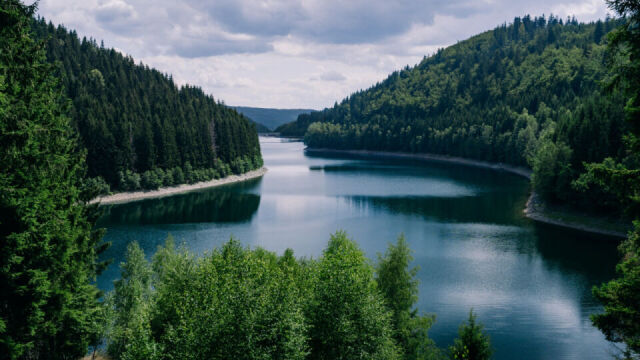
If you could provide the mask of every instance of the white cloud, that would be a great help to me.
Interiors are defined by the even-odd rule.
[[[185,0],[181,2],[158,0],[152,3],[141,0],[41,0],[39,14],[52,21],[78,31],[79,35],[104,40],[107,47],[114,47],[164,72],[172,74],[177,82],[197,85],[228,104],[287,108],[320,108],[331,105],[353,92],[368,87],[385,78],[387,74],[406,65],[413,65],[437,50],[528,13],[534,16],[553,13],[564,18],[575,14],[583,22],[605,17],[606,6],[603,0],[539,0],[535,2],[520,0],[453,0],[445,2],[433,0],[349,0]]]

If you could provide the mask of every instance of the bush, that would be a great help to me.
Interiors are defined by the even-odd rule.
[[[218,173],[220,177],[225,177],[231,174],[231,169],[229,165],[219,160],[215,163],[215,168]]]
[[[144,189],[151,190],[157,189],[162,186],[162,178],[159,178],[158,174],[157,172],[153,170],[149,170],[144,173],[142,177],[142,182],[141,184]]]
[[[177,167],[173,169],[173,183],[177,185],[180,184],[184,184],[185,182],[185,176],[183,170],[181,169],[183,168]]]
[[[253,169],[258,169],[264,166],[264,163],[262,158],[260,154],[258,154],[254,156],[253,161],[253,165],[254,165]]]
[[[164,186],[173,186],[175,183],[174,177],[174,173],[172,169],[168,169],[164,172],[163,185]]]
[[[234,174],[238,175],[243,173],[246,172],[247,166],[246,161],[242,158],[238,157],[231,162],[231,169],[233,173]]]
[[[98,196],[104,195],[108,195],[110,192],[110,185],[101,177],[99,176],[97,177],[85,179],[82,185],[82,191],[84,199],[92,199]]]
[[[191,184],[192,184],[197,181],[194,178],[194,173],[193,168],[190,163],[190,162],[187,161],[184,166],[184,172],[185,182]]]
[[[119,171],[119,180],[118,189],[125,191],[133,191],[141,189],[141,179],[140,175],[129,170],[123,171]]]
[[[215,178],[216,178],[216,172],[213,168],[209,168],[207,169],[206,170],[206,175],[207,181],[211,180]]]

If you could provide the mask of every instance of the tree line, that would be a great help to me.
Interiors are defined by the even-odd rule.
[[[44,41],[47,61],[55,66],[55,74],[70,100],[70,115],[73,126],[79,134],[80,142],[87,150],[88,177],[101,178],[111,187],[120,190],[152,189],[158,186],[178,184],[194,180],[179,175],[193,171],[195,181],[206,180],[232,173],[240,173],[263,166],[255,124],[242,115],[206,94],[200,88],[189,85],[178,87],[170,76],[142,64],[136,64],[131,57],[97,43],[94,39],[79,38],[75,31],[48,23],[42,18],[36,18],[30,26],[35,39]]]
[[[245,248],[233,239],[203,257],[196,256],[183,248],[176,248],[171,237],[157,250],[150,263],[135,241],[128,246],[126,260],[121,265],[121,279],[117,280],[113,292],[107,296],[105,314],[106,323],[104,335],[108,354],[114,359],[355,359],[490,359],[492,352],[490,341],[471,311],[468,320],[460,326],[458,339],[446,350],[439,349],[428,336],[428,330],[436,319],[433,315],[419,314],[415,308],[417,293],[416,268],[411,268],[412,253],[402,235],[379,257],[375,266],[370,263],[356,244],[343,232],[336,232],[319,259],[296,259],[290,249],[279,256],[266,250]]]
[[[279,127],[280,134],[304,136],[305,144],[315,148],[356,149],[443,154],[493,162],[499,162],[533,169],[533,183],[537,192],[549,201],[574,204],[591,210],[599,204],[599,211],[620,212],[621,207],[614,197],[596,190],[584,192],[573,183],[585,172],[584,163],[599,162],[606,158],[622,159],[626,154],[622,136],[627,130],[623,112],[625,101],[619,89],[603,95],[602,83],[608,76],[606,34],[625,21],[621,19],[607,19],[588,24],[580,23],[573,19],[562,20],[552,15],[547,18],[525,16],[437,52],[413,67],[394,72],[386,79],[367,90],[356,92],[331,108],[299,116],[298,121]]]

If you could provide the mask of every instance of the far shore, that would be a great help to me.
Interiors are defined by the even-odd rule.
[[[612,237],[623,238],[627,236],[626,232],[622,230],[610,229],[610,227],[620,227],[618,226],[609,224],[606,220],[587,215],[565,210],[554,211],[547,208],[544,203],[534,191],[532,191],[523,211],[525,217],[538,222],[564,227],[586,232],[600,234]],[[494,163],[452,156],[421,153],[409,153],[378,151],[360,150],[341,150],[321,148],[310,148],[306,147],[305,151],[311,153],[324,153],[347,154],[377,157],[411,159],[415,159],[431,161],[444,162],[455,164],[485,168],[507,172],[530,179],[532,175],[532,170],[523,167],[519,167],[501,163]]]
[[[98,203],[101,205],[123,203],[147,199],[168,196],[198,190],[239,182],[245,181],[261,177],[269,170],[265,167],[238,175],[230,175],[224,178],[190,184],[186,184],[170,187],[164,187],[156,190],[128,192],[122,192],[98,197],[90,201],[91,204]]]
[[[530,179],[532,172],[531,170],[523,167],[514,166],[502,163],[495,163],[459,157],[443,155],[423,153],[412,153],[394,152],[380,151],[358,150],[341,150],[321,148],[310,148],[306,147],[304,151],[312,153],[323,153],[349,154],[380,157],[390,158],[413,159],[442,162],[485,168],[511,173],[517,175]]]

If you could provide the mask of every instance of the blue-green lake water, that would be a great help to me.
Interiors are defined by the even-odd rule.
[[[496,359],[609,359],[616,349],[590,324],[589,315],[602,309],[591,295],[591,288],[613,277],[617,260],[616,241],[596,235],[536,223],[523,217],[522,211],[528,196],[529,185],[526,179],[502,172],[465,166],[432,162],[305,154],[303,144],[275,138],[261,138],[261,147],[268,172],[262,179],[168,197],[105,207],[105,214],[98,224],[107,228],[106,240],[114,243],[104,256],[115,261],[98,280],[99,287],[108,291],[119,274],[118,263],[122,261],[127,243],[137,240],[149,256],[171,234],[194,252],[204,253],[234,236],[245,244],[281,253],[291,247],[298,256],[316,257],[320,255],[331,233],[341,229],[346,231],[372,260],[403,232],[414,252],[415,264],[419,266],[419,311],[437,314],[437,321],[429,333],[440,347],[448,346],[456,336],[458,327],[472,307],[492,338]]]

